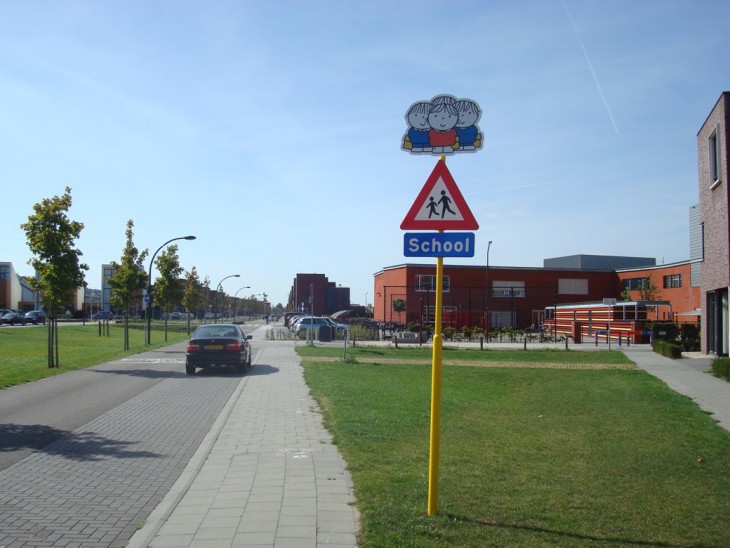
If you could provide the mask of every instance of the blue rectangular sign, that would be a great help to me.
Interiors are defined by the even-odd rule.
[[[453,232],[449,233],[404,233],[404,256],[409,257],[473,257],[474,253],[475,233],[462,232]]]

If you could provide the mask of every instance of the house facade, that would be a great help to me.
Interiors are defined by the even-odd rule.
[[[730,92],[723,92],[702,126],[697,137],[699,207],[699,230],[700,235],[702,323],[703,327],[702,352],[726,357],[730,349],[730,332],[728,318],[728,289],[730,285],[730,206],[728,188],[728,143],[730,104]]]

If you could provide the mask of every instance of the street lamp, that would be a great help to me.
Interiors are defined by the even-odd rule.
[[[234,297],[234,324],[236,320],[237,302],[237,296],[240,291],[244,289],[250,288],[250,286],[245,286],[240,288],[235,292]]]
[[[169,240],[159,247],[152,256],[149,267],[148,276],[148,282],[146,300],[147,298],[146,309],[147,322],[146,331],[146,337],[145,344],[147,345],[151,344],[151,320],[152,290],[152,269],[154,260],[158,252],[173,241],[182,240],[195,240],[196,236],[189,235],[184,237],[177,237]]]
[[[240,277],[240,274],[235,274],[224,277],[217,285],[216,288],[215,302],[214,313],[214,323],[217,323],[218,307],[218,295],[219,289],[222,289],[222,283],[227,279],[233,277]]]
[[[489,312],[490,298],[489,275],[489,253],[492,243],[491,239],[488,243],[486,258],[486,300],[485,323],[485,328],[487,335],[487,342],[489,342],[490,326],[490,319]]]

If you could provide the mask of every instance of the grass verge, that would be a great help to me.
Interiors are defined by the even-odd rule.
[[[123,351],[123,327],[119,324],[110,324],[109,335],[99,336],[98,324],[88,324],[84,326],[79,325],[59,326],[59,368],[47,368],[47,331],[46,327],[10,328],[0,329],[0,388],[5,388],[136,354],[182,341],[187,339],[187,332],[168,331],[168,341],[164,341],[164,333],[155,329],[152,333],[152,345],[144,346],[144,331],[130,329],[130,351]]]
[[[316,360],[315,353],[327,354],[331,349],[299,347],[307,383],[322,410],[326,424],[350,468],[361,513],[361,546],[582,546],[587,545],[730,546],[730,435],[692,402],[641,370],[595,369],[448,367],[443,368],[439,513],[427,517],[430,391],[430,365],[364,363],[363,353],[347,364]],[[592,359],[593,352],[544,352],[543,359]],[[362,351],[383,359],[398,351],[378,348]],[[469,351],[454,351],[453,358],[480,364]],[[624,360],[623,354],[617,353],[603,353],[603,360]]]

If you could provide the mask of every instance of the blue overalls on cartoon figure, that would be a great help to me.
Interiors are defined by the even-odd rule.
[[[479,134],[479,130],[476,124],[479,118],[481,113],[478,106],[473,101],[467,100],[461,100],[457,102],[456,107],[458,114],[458,120],[455,128],[459,139],[459,145],[462,150],[475,150],[475,143]]]
[[[428,120],[430,109],[430,102],[420,102],[413,104],[406,116],[410,127],[409,128],[407,134],[411,144],[411,152],[431,152],[431,146],[429,136],[430,125]]]

